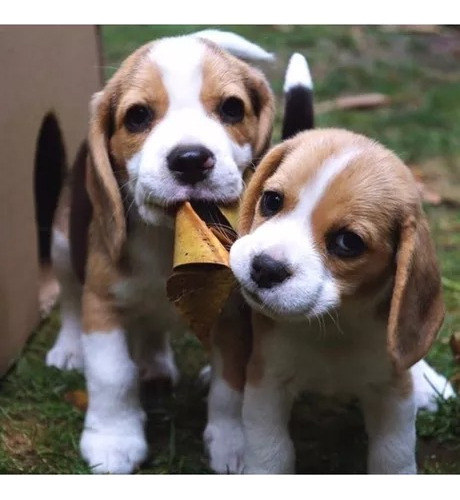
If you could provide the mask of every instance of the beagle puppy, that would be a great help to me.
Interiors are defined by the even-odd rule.
[[[256,163],[269,146],[274,116],[274,98],[264,75],[242,60],[270,60],[272,55],[236,34],[207,30],[191,35],[161,39],[143,46],[129,56],[102,90],[92,99],[87,151],[81,150],[74,172],[71,192],[63,194],[56,218],[53,247],[53,259],[62,287],[61,306],[62,327],[55,344],[47,356],[47,364],[64,369],[85,369],[89,403],[80,444],[81,454],[95,473],[130,473],[146,458],[147,446],[144,431],[144,412],[139,402],[138,380],[177,379],[178,375],[168,338],[171,333],[185,329],[174,307],[167,299],[165,283],[172,270],[174,212],[178,204],[191,199],[229,205],[238,200],[243,190],[242,174],[247,166]]]
[[[293,473],[295,468],[295,452],[287,427],[293,402],[302,391],[333,395],[343,394],[357,397],[361,404],[369,440],[367,467],[369,473],[416,473],[415,420],[417,407],[435,408],[435,397],[454,395],[449,384],[423,361],[440,328],[444,314],[439,268],[417,186],[410,171],[395,154],[369,138],[341,129],[319,129],[300,133],[272,149],[260,163],[245,193],[241,208],[240,236],[230,250],[230,264],[247,302],[252,308],[252,343],[240,413],[245,440],[244,473]]]
[[[208,419],[204,434],[204,441],[209,457],[209,465],[216,473],[241,473],[243,469],[243,459],[245,443],[241,419],[241,411],[243,395],[246,379],[246,368],[251,349],[250,343],[251,333],[250,329],[251,319],[250,311],[240,292],[236,290],[226,305],[213,330],[213,344],[211,360],[212,369],[209,374],[210,384],[208,400]],[[314,124],[313,103],[313,84],[307,60],[300,54],[296,53],[291,56],[286,72],[283,87],[285,104],[281,134],[283,140],[291,137],[302,131],[312,128]]]

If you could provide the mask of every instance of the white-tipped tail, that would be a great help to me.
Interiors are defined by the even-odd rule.
[[[275,58],[273,54],[266,51],[259,46],[247,40],[243,37],[234,33],[212,29],[207,29],[192,34],[191,36],[196,37],[203,38],[211,41],[223,49],[240,58],[252,60],[267,61],[273,61]]]
[[[313,89],[313,83],[308,64],[304,56],[299,53],[294,53],[291,57],[289,61],[285,76],[284,87],[283,89],[285,93],[295,86],[303,86],[309,89]]]
[[[427,410],[433,412],[437,411],[439,399],[448,399],[456,396],[452,386],[444,376],[438,373],[424,360],[421,360],[411,367],[415,401],[418,408]]]

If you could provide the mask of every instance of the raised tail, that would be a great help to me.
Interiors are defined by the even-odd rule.
[[[282,140],[287,139],[302,131],[314,128],[313,93],[313,84],[308,64],[304,56],[298,53],[294,53],[291,57],[286,71],[284,85],[285,102],[282,132]]]

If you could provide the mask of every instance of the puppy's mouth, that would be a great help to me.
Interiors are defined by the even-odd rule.
[[[312,318],[317,315],[317,300],[313,299],[300,307],[287,307],[281,304],[276,300],[276,296],[272,297],[266,297],[260,296],[265,292],[259,291],[253,291],[242,285],[241,286],[241,291],[248,304],[254,309],[266,316],[278,321],[298,321]]]
[[[272,318],[273,319],[281,319],[283,315],[269,304],[263,300],[256,292],[251,291],[247,288],[241,285],[241,291],[244,297],[248,303],[251,307],[264,315]]]
[[[164,202],[162,201],[160,202],[152,198],[146,197],[141,204],[141,205],[146,211],[151,212],[163,211],[167,215],[173,217],[181,203],[177,201]]]
[[[175,216],[178,209],[182,204],[188,201],[203,220],[207,222],[216,222],[219,216],[216,212],[216,207],[221,207],[225,209],[234,209],[237,205],[237,201],[228,201],[226,200],[222,202],[214,200],[212,201],[191,198],[179,201],[161,202],[160,203],[152,199],[147,199],[141,204],[147,211],[156,211],[161,210],[170,216]]]
[[[232,208],[239,200],[239,196],[217,196],[211,193],[189,192],[180,192],[169,198],[159,198],[155,196],[143,196],[140,200],[136,196],[136,204],[141,212],[152,213],[157,213],[162,210],[167,216],[174,216],[178,208],[185,202],[190,202],[196,211],[202,211],[206,213],[208,207],[217,206],[225,208]]]
[[[173,209],[182,203],[187,202],[205,202],[220,205],[230,205],[238,201],[241,195],[244,184],[240,175],[230,176],[221,175],[221,178],[216,178],[216,173],[212,178],[208,178],[194,184],[185,184],[170,176],[155,181],[149,180],[142,182],[136,186],[136,201],[138,206],[144,205],[146,209]]]

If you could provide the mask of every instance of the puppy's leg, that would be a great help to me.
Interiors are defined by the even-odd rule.
[[[89,403],[80,444],[81,453],[95,473],[132,473],[147,456],[147,445],[144,433],[145,416],[140,404],[138,390],[138,376],[137,369],[130,356],[124,331],[117,325],[110,308],[94,294],[84,293],[84,327],[86,331],[82,339],[87,387],[89,399]]]
[[[208,398],[208,421],[204,434],[204,440],[210,459],[210,468],[219,473],[241,473],[243,466],[244,441],[241,416],[246,365],[249,353],[251,339],[249,310],[243,305],[239,296],[235,294],[228,302],[213,333],[213,344],[211,356],[211,380]]]
[[[293,380],[288,366],[280,366],[278,357],[268,354],[265,344],[270,341],[270,334],[267,327],[262,324],[267,320],[254,314],[253,327],[254,327],[252,352],[247,371],[247,381],[244,392],[243,413],[243,421],[245,440],[244,473],[286,474],[295,472],[295,453],[288,427],[295,391],[287,380]],[[269,351],[277,353],[281,350],[272,344]]]
[[[450,383],[445,377],[438,373],[424,360],[421,360],[414,365],[410,369],[412,376],[414,388],[414,394],[417,408],[435,412],[438,406],[437,401],[440,398],[447,399],[451,397],[455,397],[455,393]]]
[[[164,409],[164,397],[170,395],[173,389],[178,383],[180,376],[179,371],[174,360],[174,354],[169,341],[169,334],[165,332],[159,332],[153,327],[149,327],[149,322],[140,322],[136,328],[129,326],[129,340],[133,359],[139,369],[140,387],[140,399],[142,406],[147,414],[157,412],[159,408]]]
[[[211,383],[208,398],[208,420],[204,435],[205,444],[210,460],[210,466],[216,473],[241,473],[243,465],[244,441],[241,417],[243,394],[242,389],[232,386],[223,376],[223,363],[221,354],[216,347],[212,354]]]
[[[72,268],[70,257],[69,241],[67,236],[63,233],[55,229],[53,233],[52,253],[53,265],[60,284],[61,293],[60,300],[60,305],[61,327],[56,340],[53,346],[47,354],[45,363],[49,366],[54,366],[62,370],[83,369],[83,357],[81,341],[81,286]]]
[[[295,472],[295,452],[288,428],[293,399],[286,387],[276,378],[265,377],[257,385],[247,384],[244,392],[243,415],[243,421],[246,445],[244,459],[244,473],[263,474],[289,474]]]
[[[405,373],[397,382],[396,386],[371,387],[362,395],[361,399],[369,441],[367,469],[368,473],[383,474],[416,474],[415,448],[416,444],[416,432],[415,427],[416,407],[409,373]]]

